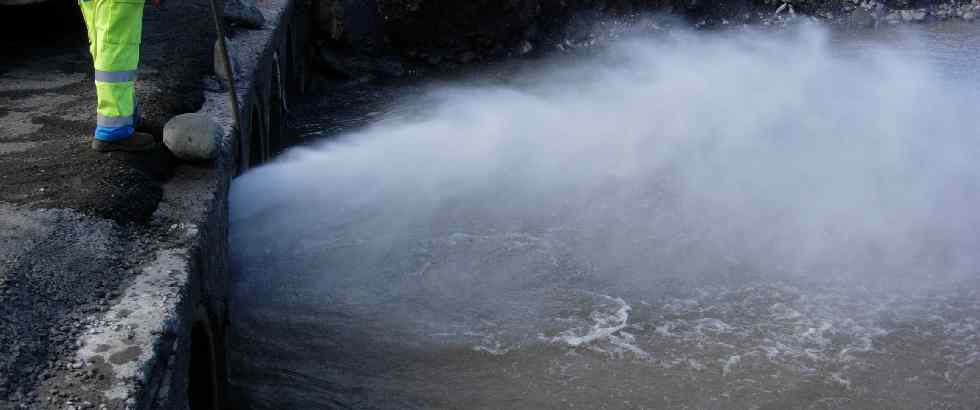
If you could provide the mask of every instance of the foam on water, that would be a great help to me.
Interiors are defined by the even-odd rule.
[[[603,295],[599,295],[618,305],[618,309],[614,312],[593,311],[590,316],[594,323],[587,329],[576,328],[564,331],[558,336],[549,339],[551,342],[562,343],[573,347],[577,347],[590,344],[600,340],[605,340],[615,335],[621,330],[626,328],[629,317],[630,306],[620,298],[614,298]]]
[[[597,352],[605,353],[615,356],[622,356],[627,354],[640,359],[649,359],[652,355],[637,346],[635,335],[624,330],[629,328],[629,313],[633,308],[621,298],[581,291],[585,294],[601,299],[605,302],[597,304],[596,309],[589,314],[590,324],[578,326],[561,331],[558,335],[550,337],[539,335],[538,339],[543,342],[578,348],[585,348]],[[573,318],[569,319],[557,318],[557,322],[574,323],[579,321]]]
[[[668,298],[661,305],[642,306],[653,330],[644,334],[639,348],[657,352],[657,365],[667,368],[684,367],[698,371],[711,367],[710,358],[715,358],[722,376],[738,376],[742,367],[755,374],[762,369],[781,369],[801,374],[822,374],[831,382],[849,385],[852,376],[869,372],[882,357],[901,357],[904,343],[920,343],[932,339],[930,360],[943,367],[964,368],[973,364],[980,356],[976,328],[980,307],[975,302],[964,306],[959,304],[978,296],[975,290],[966,293],[944,292],[928,297],[902,297],[889,293],[827,287],[776,286],[769,284],[742,288],[700,288],[696,296],[688,298]]]

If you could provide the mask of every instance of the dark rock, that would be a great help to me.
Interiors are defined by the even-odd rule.
[[[848,16],[848,20],[849,24],[859,27],[866,27],[873,26],[875,22],[874,18],[869,12],[862,8],[858,7]]]
[[[927,14],[926,10],[901,10],[900,13],[902,20],[908,22],[921,22],[925,21]]]
[[[358,53],[377,54],[385,47],[385,19],[379,11],[379,6],[375,0],[332,0],[320,2],[316,20],[321,32],[334,43],[352,49]]]
[[[463,53],[457,58],[459,62],[464,64],[469,63],[477,59],[477,57],[478,57],[476,53],[472,51],[468,51]]]
[[[328,48],[321,48],[317,55],[319,65],[327,71],[340,76],[351,78],[356,78],[372,73],[375,65],[368,58],[363,56],[350,56]]]
[[[224,8],[224,18],[231,23],[246,28],[260,28],[264,25],[265,21],[264,17],[256,5],[254,0],[226,0]]]
[[[399,60],[388,58],[379,59],[376,64],[376,72],[380,75],[385,77],[398,78],[405,76],[406,72],[403,64]]]

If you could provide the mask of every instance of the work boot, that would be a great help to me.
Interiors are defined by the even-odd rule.
[[[150,134],[135,131],[133,135],[125,139],[113,141],[105,141],[94,139],[92,144],[92,148],[99,152],[121,151],[134,152],[149,151],[155,148],[156,144],[154,137]]]

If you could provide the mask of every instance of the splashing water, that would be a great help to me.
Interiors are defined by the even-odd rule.
[[[232,192],[232,257],[237,275],[232,308],[233,382],[242,407],[265,408],[704,408],[970,408],[980,406],[980,297],[978,267],[980,179],[977,106],[980,101],[980,34],[972,26],[848,38],[813,25],[780,32],[673,33],[659,38],[627,38],[590,57],[542,61],[506,80],[441,85],[394,102],[394,115],[335,139],[300,148],[235,180]]]

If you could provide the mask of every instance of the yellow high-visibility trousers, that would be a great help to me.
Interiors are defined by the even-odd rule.
[[[111,141],[129,138],[133,133],[135,108],[135,84],[140,52],[144,0],[77,0],[87,28],[90,51],[93,58],[95,71],[95,82],[98,100],[95,137],[100,140]]]

